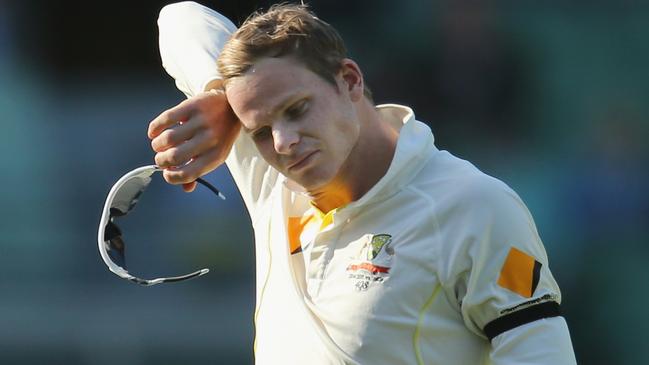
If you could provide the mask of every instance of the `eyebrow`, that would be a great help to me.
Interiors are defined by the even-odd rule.
[[[288,106],[302,99],[306,98],[306,95],[303,93],[298,91],[297,93],[290,95],[283,100],[276,106],[271,110],[270,115],[273,116],[277,114],[280,110],[284,109]],[[246,126],[242,124],[242,129],[248,134],[252,133],[255,129],[250,129],[246,127]]]

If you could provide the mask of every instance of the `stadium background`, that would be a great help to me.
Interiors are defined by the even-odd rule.
[[[223,203],[201,189],[189,196],[157,180],[124,224],[130,268],[145,277],[185,273],[204,266],[213,269],[209,275],[186,283],[143,288],[119,279],[107,271],[96,250],[96,229],[105,195],[113,182],[127,170],[153,162],[146,135],[147,123],[159,113],[183,99],[160,65],[157,43],[156,12],[169,1],[0,1],[0,155],[2,171],[0,262],[0,364],[156,364],[251,363],[254,295],[252,238],[245,211],[224,167],[207,177],[230,197]],[[358,1],[332,2],[312,0],[314,10],[340,30],[379,102],[400,102],[413,106],[419,119],[430,122],[438,144],[510,184],[528,204],[546,246],[554,273],[563,290],[563,306],[580,364],[639,364],[648,362],[649,302],[649,242],[649,133],[649,3],[642,1],[499,1]],[[250,11],[272,2],[239,1],[199,1],[241,22]]]

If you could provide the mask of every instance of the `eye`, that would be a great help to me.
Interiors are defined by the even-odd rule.
[[[286,109],[285,113],[289,119],[294,120],[305,114],[308,108],[309,103],[307,99],[303,99],[295,103],[288,108]]]
[[[263,141],[267,139],[271,136],[271,128],[266,126],[258,129],[253,132],[252,135],[253,140],[257,141],[258,142]]]

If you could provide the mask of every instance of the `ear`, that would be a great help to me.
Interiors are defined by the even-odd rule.
[[[363,98],[364,94],[364,82],[362,73],[359,66],[351,59],[346,58],[341,61],[341,68],[339,74],[342,80],[342,85],[349,94],[353,102],[357,102]]]

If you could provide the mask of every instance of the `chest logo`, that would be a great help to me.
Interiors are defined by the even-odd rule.
[[[346,270],[357,291],[364,291],[368,290],[372,283],[381,283],[388,278],[390,269],[392,256],[394,255],[394,249],[390,246],[392,241],[392,236],[388,234],[378,234],[369,236],[362,246],[359,256],[352,261]]]

